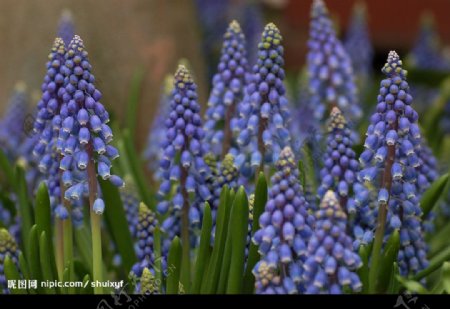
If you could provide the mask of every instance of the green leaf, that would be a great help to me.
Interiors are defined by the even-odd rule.
[[[437,205],[440,199],[448,190],[450,186],[449,175],[448,172],[435,181],[433,183],[423,195],[420,202],[422,209],[423,213],[423,217],[426,217],[431,210]]]
[[[55,252],[53,244],[53,238],[51,218],[51,209],[47,186],[43,181],[39,186],[37,192],[35,202],[35,219],[37,230],[37,235],[43,234],[41,233],[45,231],[47,236],[47,247],[50,250],[47,252],[50,263],[53,270],[53,273],[57,273],[56,263],[55,258]]]
[[[19,206],[19,210],[21,217],[21,234],[23,242],[23,251],[28,258],[29,256],[29,246],[30,242],[29,237],[29,232],[33,224],[33,220],[34,216],[32,206],[31,208],[31,203],[28,198],[28,190],[24,170],[20,167],[16,167],[16,176],[17,192]]]
[[[215,291],[215,294],[225,294],[227,286],[228,276],[229,276],[231,259],[232,249],[232,244],[231,229],[230,225],[232,218],[230,218],[230,221],[227,228],[226,237],[226,241],[224,250],[223,254],[222,263],[220,268],[219,279],[218,283],[217,288]]]
[[[301,150],[302,161],[304,166],[305,178],[305,184],[306,184],[304,188],[306,188],[306,185],[310,186],[312,192],[316,192],[317,188],[317,180],[315,172],[314,161],[312,153],[309,143],[305,143]]]
[[[230,202],[230,190],[226,184],[222,189],[220,197],[219,204],[217,211],[216,225],[213,249],[211,255],[210,261],[207,269],[206,280],[202,281],[201,292],[203,294],[214,294],[217,288],[225,249],[226,237],[231,206],[229,206]]]
[[[205,203],[201,232],[199,249],[197,255],[197,259],[195,263],[194,278],[191,293],[196,294],[200,293],[201,284],[202,282],[203,276],[208,265],[207,262],[209,260],[210,248],[211,233],[212,229],[212,216],[210,207],[208,203]]]
[[[83,289],[82,287],[81,289],[81,294],[93,294],[94,292],[90,284],[90,278],[89,274],[86,274],[83,279]],[[84,288],[85,287],[86,285],[86,288]]]
[[[48,253],[49,251],[46,233],[45,231],[40,234],[39,242],[40,252],[40,264],[42,271],[42,277],[45,282],[45,280],[52,281],[57,280],[56,275],[57,274],[53,273],[51,264],[49,259],[48,258]],[[56,290],[53,288],[48,287],[43,289],[48,293],[46,294],[55,294]]]
[[[414,280],[419,281],[423,278],[434,272],[436,270],[445,262],[449,260],[450,260],[450,247],[447,247],[446,249],[435,256],[429,261],[429,266],[415,275],[413,277]]]
[[[397,260],[398,252],[400,245],[400,238],[398,229],[394,231],[389,238],[384,248],[381,259],[379,271],[377,279],[376,288],[377,292],[381,293],[385,292],[385,290],[388,286],[391,280],[392,272],[392,267],[393,263]]]
[[[100,178],[98,180],[102,190],[103,198],[105,202],[105,210],[104,214],[109,232],[113,239],[122,258],[122,262],[126,273],[130,271],[132,267],[137,260],[133,246],[133,242],[128,225],[121,197],[120,196],[118,188],[113,185],[108,181]]]
[[[140,100],[144,77],[144,71],[143,67],[138,67],[134,72],[131,84],[129,97],[126,112],[126,116],[125,127],[129,129],[130,133],[130,136],[136,136],[137,112],[139,101]]]
[[[11,259],[9,254],[7,254],[4,261],[4,271],[6,279],[14,281],[16,284],[16,288],[18,285],[18,280],[21,280],[21,278],[18,270],[16,266],[12,260]],[[12,294],[27,294],[27,290],[25,289],[12,288],[10,290]]]
[[[230,225],[229,230],[231,230],[231,239],[232,244],[231,257],[227,289],[227,294],[233,294],[242,293],[243,277],[245,261],[245,256],[246,240],[248,232],[248,221],[249,215],[248,200],[244,188],[241,186],[238,191],[231,211]]]
[[[12,188],[16,188],[16,179],[14,175],[13,165],[11,164],[5,154],[1,149],[0,152],[0,170],[5,176],[5,177],[9,184]]]
[[[304,189],[306,186],[306,177],[305,168],[304,164],[302,160],[299,160],[298,163],[298,168],[300,172],[300,183]]]
[[[444,262],[443,266],[442,267],[442,280],[444,291],[448,294],[450,294],[450,262]]]
[[[29,235],[30,243],[29,256],[28,260],[29,264],[30,277],[33,279],[38,280],[38,282],[42,281],[42,277],[41,270],[40,261],[39,244],[38,229],[36,225],[34,225],[30,230],[30,237]],[[38,290],[40,290],[39,285],[38,286]]]
[[[255,193],[255,197],[253,209],[252,237],[259,228],[259,217],[263,212],[267,201],[267,197],[268,193],[266,179],[264,173],[260,172],[258,180],[256,186]],[[254,288],[254,281],[255,279],[252,273],[253,268],[259,260],[260,256],[258,252],[258,246],[250,240],[250,245],[248,257],[245,271],[243,287],[243,292],[249,294],[253,292]]]
[[[167,273],[167,286],[166,288],[167,294],[178,294],[179,288],[180,271],[181,265],[181,258],[182,250],[179,238],[176,236],[173,240],[170,247],[169,252],[168,258]]]
[[[429,294],[429,292],[422,284],[418,282],[413,280],[409,280],[398,275],[396,277],[397,279],[403,287],[404,287],[409,291],[414,293],[425,294]]]
[[[133,144],[132,138],[129,131],[126,128],[123,132],[123,139],[122,139],[128,161],[129,166],[136,185],[138,189],[140,196],[142,200],[151,210],[156,211],[152,196],[153,195],[150,190],[151,186],[147,184],[144,174],[143,169],[140,163],[139,157],[136,153],[136,150]]]
[[[81,259],[91,275],[92,275],[92,266],[93,268],[92,261],[93,263],[92,256],[92,242],[89,229],[84,225],[81,227],[74,229],[75,243],[78,252]]]
[[[390,280],[389,285],[387,289],[387,293],[390,294],[398,294],[399,292],[400,286],[397,277],[400,276],[399,268],[397,262],[394,262],[392,265],[392,271],[391,269],[392,275],[390,276]]]

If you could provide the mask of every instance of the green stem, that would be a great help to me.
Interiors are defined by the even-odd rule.
[[[97,286],[97,284],[102,283],[103,279],[102,268],[102,253],[101,230],[101,215],[98,215],[94,212],[93,207],[95,200],[97,197],[97,181],[95,167],[93,159],[93,151],[92,144],[89,142],[88,147],[89,162],[87,167],[88,173],[89,191],[90,213],[91,229],[92,243],[93,265],[93,279],[96,284],[94,287],[94,294],[102,294],[104,289],[100,286]]]

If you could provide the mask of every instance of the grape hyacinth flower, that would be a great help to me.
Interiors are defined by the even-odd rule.
[[[95,78],[91,71],[91,66],[88,59],[88,54],[80,37],[75,35],[68,48],[64,65],[61,70],[64,75],[64,86],[59,93],[63,101],[60,112],[61,118],[61,126],[58,137],[57,148],[62,157],[59,168],[62,172],[62,178],[67,188],[64,197],[69,200],[78,200],[85,193],[89,193],[91,205],[96,214],[103,213],[104,203],[97,195],[97,185],[96,174],[105,180],[109,180],[112,184],[118,187],[123,187],[124,183],[120,176],[110,174],[111,161],[118,157],[118,150],[110,145],[113,137],[111,129],[107,124],[109,120],[109,115],[100,101],[102,96],[99,90],[94,86]]]
[[[140,294],[144,295],[153,294],[157,294],[161,291],[159,291],[159,286],[156,281],[154,276],[151,271],[147,268],[144,268],[139,284],[140,286]]]
[[[346,233],[347,220],[347,216],[341,207],[334,192],[329,189],[324,195],[319,208],[315,213],[316,225],[314,232],[308,243],[307,252],[307,258],[304,264],[303,280],[305,280],[306,294],[317,294],[321,293],[332,294],[343,294],[344,288],[348,288],[354,292],[360,292],[362,285],[356,270],[363,265],[359,255],[353,252],[352,241],[351,237]]]
[[[154,254],[153,247],[154,240],[153,235],[158,222],[155,215],[145,204],[141,203],[139,206],[139,215],[137,227],[137,234],[138,240],[136,249],[138,261],[137,263],[133,265],[131,272],[132,276],[139,278],[143,277],[143,272],[146,267],[154,274],[153,266],[156,258]],[[136,286],[136,291],[140,290],[139,283]]]
[[[13,238],[5,228],[0,228],[0,291],[3,290],[3,294],[9,294],[9,290],[7,284],[7,282],[4,271],[4,263],[7,256],[9,256],[13,263],[18,267],[19,250],[17,244]]]
[[[140,203],[139,198],[135,191],[131,189],[131,185],[127,185],[127,187],[120,191],[121,198],[125,212],[126,218],[131,235],[134,239],[137,235],[137,230],[139,214]],[[128,184],[132,182],[130,179],[126,178],[126,183]]]
[[[72,14],[70,10],[66,9],[65,8],[62,12],[59,22],[58,29],[57,37],[61,37],[64,42],[67,47],[70,43],[75,34],[75,28]]]
[[[372,73],[372,64],[374,53],[368,30],[367,21],[366,6],[362,1],[355,4],[349,27],[346,34],[346,38],[344,44],[346,50],[352,62],[353,71],[359,79],[363,80],[360,82],[367,82],[367,80]]]
[[[198,227],[201,219],[201,213],[204,202],[210,200],[212,196],[206,184],[209,169],[203,159],[205,151],[205,146],[203,142],[205,134],[202,128],[202,121],[199,113],[200,109],[197,99],[196,85],[193,80],[191,75],[184,65],[179,65],[174,77],[174,88],[171,95],[170,106],[171,110],[166,121],[167,132],[166,139],[163,144],[164,153],[160,163],[163,178],[158,193],[159,202],[156,210],[162,215],[169,214],[161,225],[161,230],[167,233],[166,240],[163,245],[163,252],[167,252],[171,241],[175,235],[181,235],[183,254],[185,258],[189,259],[190,229]],[[172,185],[177,185],[174,191]]]
[[[163,154],[163,150],[161,146],[165,139],[166,135],[166,129],[165,122],[169,115],[170,109],[170,94],[173,88],[172,77],[170,76],[166,76],[162,91],[160,96],[159,103],[154,120],[153,120],[148,137],[147,144],[143,157],[148,163],[150,170],[153,174],[153,179],[160,182],[161,178],[159,167],[159,163]]]
[[[61,156],[59,167],[64,186],[62,194],[67,201],[79,201],[85,194],[89,197],[92,243],[93,253],[93,279],[101,282],[103,275],[101,240],[101,215],[104,211],[106,205],[98,192],[98,185],[97,176],[109,181],[115,186],[124,187],[124,181],[118,176],[111,173],[111,162],[119,156],[118,150],[110,144],[113,138],[112,130],[108,125],[109,115],[104,106],[100,101],[102,96],[100,91],[94,86],[95,78],[91,71],[88,54],[80,37],[75,35],[70,43],[65,56],[64,66],[60,67],[64,78],[64,86],[57,92],[62,101],[60,109],[60,127],[56,147]],[[96,285],[93,290],[97,294],[102,294],[103,288]]]
[[[415,44],[409,56],[412,65],[420,69],[433,70],[450,70],[450,63],[448,63],[443,55],[440,45],[439,39],[439,35],[436,29],[433,16],[429,13],[425,13],[421,19],[419,31]]]
[[[273,294],[298,293],[303,290],[302,271],[303,263],[306,257],[307,250],[307,243],[314,227],[314,217],[308,213],[308,205],[302,194],[302,189],[299,179],[299,173],[293,152],[290,147],[286,147],[282,151],[276,165],[277,172],[271,178],[272,185],[269,191],[269,199],[259,219],[260,229],[254,234],[253,242],[258,245],[261,259],[254,267],[253,272],[256,278],[256,294]]]
[[[353,144],[352,138],[352,134],[342,113],[337,107],[333,107],[330,116],[327,128],[328,134],[326,152],[324,155],[324,166],[320,172],[321,183],[318,189],[318,196],[322,199],[327,191],[331,190],[337,193],[337,198],[339,199],[339,203],[347,214],[355,211],[354,204],[349,196],[350,191],[356,179],[359,165],[355,153],[352,148]]]
[[[350,58],[346,52],[343,45],[338,39],[327,9],[323,0],[314,0],[311,11],[310,36],[308,43],[308,53],[307,58],[309,78],[309,88],[310,94],[309,107],[310,111],[317,120],[322,120],[325,114],[334,106],[338,107],[344,114],[348,120],[358,120],[362,115],[361,107],[357,103],[357,90],[354,79],[352,66]]]
[[[406,79],[407,72],[402,68],[402,62],[395,51],[391,51],[382,71],[387,77],[381,82],[376,111],[371,117],[364,145],[365,149],[360,156],[360,162],[362,166],[359,176],[359,181],[373,185],[377,196],[375,203],[378,207],[378,220],[374,244],[374,252],[380,252],[383,241],[397,228],[400,232],[400,246],[398,261],[401,275],[414,274],[427,266],[426,253],[421,216],[422,212],[419,203],[420,192],[417,191],[416,184],[418,177],[417,169],[421,163],[417,150],[421,143],[421,136],[418,124],[418,113],[411,107],[412,99]],[[355,190],[356,200],[365,201],[359,205],[358,213],[366,213],[366,209],[372,201],[366,196],[360,197],[368,192]],[[374,230],[376,217],[374,216],[366,228]]]
[[[253,69],[244,99],[239,106],[239,117],[233,120],[232,126],[237,135],[237,142],[240,148],[240,154],[236,158],[237,162],[245,161],[249,155],[252,169],[258,167],[262,171],[265,163],[271,163],[277,161],[278,155],[283,148],[290,145],[288,101],[285,96],[286,92],[283,82],[285,78],[282,39],[280,32],[273,23],[269,23],[265,28],[262,34],[261,41],[258,46],[258,60]]]
[[[12,95],[10,99],[5,113],[2,119],[0,119],[0,148],[11,161],[14,162],[20,154],[18,151],[19,147],[26,137],[26,132],[24,130],[24,124],[27,116],[28,106],[28,99],[24,82],[18,82],[15,87]]]
[[[224,39],[220,61],[217,68],[217,72],[213,78],[213,85],[208,102],[208,108],[205,115],[205,122],[204,127],[206,136],[205,137],[206,144],[211,146],[210,151],[223,159],[233,145],[231,126],[231,119],[235,117],[238,103],[242,100],[246,83],[246,76],[248,69],[248,64],[246,54],[245,38],[238,21],[232,21],[224,35]]]
[[[239,175],[238,169],[234,162],[234,157],[232,154],[228,153],[221,162],[216,162],[213,155],[209,153],[204,156],[205,163],[209,166],[210,174],[208,179],[209,189],[212,195],[210,202],[212,213],[213,220],[214,222],[216,212],[219,205],[220,194],[223,187],[226,185],[231,189],[237,189],[238,187],[237,179]]]
[[[66,183],[64,179],[60,180],[61,174],[59,168],[60,155],[57,150],[58,136],[61,126],[61,110],[62,100],[60,95],[63,91],[64,83],[63,69],[65,60],[65,55],[66,51],[64,43],[61,38],[56,38],[49,55],[49,60],[46,65],[47,71],[41,86],[42,95],[37,105],[37,112],[34,124],[34,132],[37,140],[33,150],[33,156],[37,162],[39,171],[45,176],[51,204],[54,215],[58,218],[64,220],[69,217],[69,212],[63,204],[61,188],[61,183]]]
[[[425,192],[438,177],[439,175],[438,171],[437,160],[432,151],[428,146],[424,138],[422,138],[420,145],[416,146],[416,150],[418,154],[420,161],[420,165],[417,169],[417,176],[416,189],[420,198]],[[434,220],[436,216],[435,211],[430,211],[423,221],[423,225],[424,231],[430,233],[434,231]]]

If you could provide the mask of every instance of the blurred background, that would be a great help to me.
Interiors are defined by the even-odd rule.
[[[201,104],[205,107],[211,78],[216,66],[223,34],[230,20],[238,19],[247,37],[250,51],[255,48],[264,24],[268,22],[277,23],[283,35],[286,54],[286,69],[288,76],[296,77],[304,65],[307,49],[311,0],[127,0],[79,0],[75,1],[63,0],[0,0],[0,117],[4,112],[17,81],[24,81],[33,104],[37,103],[40,85],[45,72],[45,62],[58,28],[62,12],[66,9],[70,10],[76,33],[82,37],[89,52],[98,87],[104,95],[103,103],[111,113],[121,120],[126,113],[132,80],[137,71],[143,73],[142,87],[140,91],[135,141],[139,150],[144,147],[147,134],[156,110],[165,75],[174,72],[179,58],[188,59],[199,87]],[[433,39],[445,58],[448,52],[445,46],[450,43],[450,0],[366,0],[368,27],[374,50],[374,70],[379,71],[388,51],[394,48],[403,56],[409,53],[418,39],[421,20],[433,20],[437,36]],[[340,37],[345,38],[355,0],[327,0],[327,5],[335,21]]]

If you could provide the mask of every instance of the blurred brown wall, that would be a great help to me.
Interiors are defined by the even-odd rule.
[[[207,85],[206,81],[201,79],[204,69],[202,60],[197,19],[192,1],[178,0],[98,0],[94,1],[84,0],[71,1],[53,0],[0,0],[0,116],[2,112],[16,80],[24,80],[31,90],[39,88],[45,73],[45,63],[56,33],[61,11],[65,8],[72,10],[77,32],[84,40],[97,81],[97,86],[104,95],[103,104],[117,116],[122,118],[127,108],[128,91],[133,73],[137,68],[144,68],[146,72],[144,87],[138,113],[137,140],[141,149],[156,107],[164,75],[173,72],[176,68],[177,58],[184,57],[189,59],[200,85]],[[205,99],[205,87],[199,87],[201,99]]]

